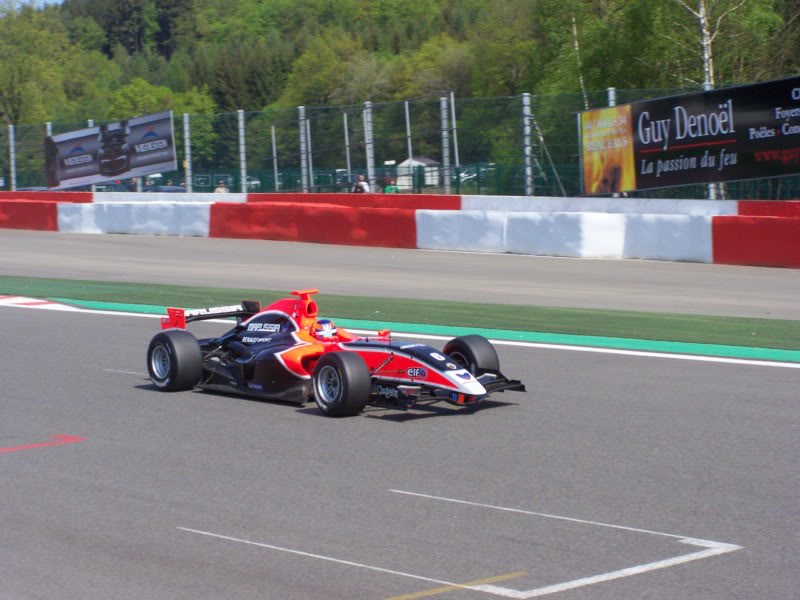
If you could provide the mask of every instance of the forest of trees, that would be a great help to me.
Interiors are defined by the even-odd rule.
[[[453,92],[459,98],[507,97],[526,92],[533,94],[577,93],[603,89],[700,88],[707,75],[701,49],[701,28],[692,10],[707,8],[716,84],[744,83],[795,75],[800,69],[800,6],[791,0],[321,0],[71,0],[44,6],[9,0],[0,0],[0,125],[113,119],[167,109],[196,115],[284,108],[380,102]]]

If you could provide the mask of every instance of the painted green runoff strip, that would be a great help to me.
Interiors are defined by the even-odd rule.
[[[331,316],[339,326],[349,329],[361,329],[373,331],[388,329],[394,332],[451,337],[472,334],[478,334],[491,339],[549,344],[616,349],[649,352],[671,353],[747,359],[792,362],[800,362],[800,351],[712,344],[705,344],[623,338],[528,332],[500,329],[470,328],[451,326],[376,321],[339,318]],[[166,307],[149,305],[105,302],[84,301],[52,297],[53,301],[99,310],[166,315]]]

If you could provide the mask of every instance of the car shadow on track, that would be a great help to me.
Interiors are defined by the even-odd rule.
[[[481,403],[479,407],[458,407],[438,403],[434,404],[418,403],[411,409],[407,411],[402,411],[389,407],[367,406],[362,413],[356,416],[393,422],[403,422],[440,417],[452,418],[457,417],[475,416],[481,411],[517,404],[512,402],[504,402],[489,400]],[[325,415],[312,403],[296,410],[301,413],[321,417]]]
[[[376,406],[368,405],[358,416],[386,421],[403,422],[439,417],[475,416],[479,412],[502,407],[518,405],[519,403],[494,400],[484,400],[480,405],[460,407],[440,402],[418,402],[408,412],[389,407]],[[302,405],[284,401],[256,398],[243,395],[229,394],[199,389],[193,389],[186,392],[208,396],[216,396],[222,398],[231,398],[242,401],[284,406],[288,409],[294,408],[299,413],[312,416],[329,418],[317,406],[313,401]],[[134,386],[137,389],[157,393],[164,393],[149,382]]]

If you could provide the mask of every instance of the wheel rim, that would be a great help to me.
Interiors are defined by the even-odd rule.
[[[460,366],[465,369],[474,374],[476,370],[476,365],[470,362],[468,358],[460,352],[456,351],[448,354],[449,357]]]
[[[330,404],[334,402],[339,398],[342,388],[342,381],[336,368],[325,365],[320,370],[316,379],[316,396],[318,400],[325,404]]]
[[[151,359],[151,364],[152,370],[157,379],[163,380],[167,378],[169,374],[171,362],[169,353],[164,346],[159,345],[154,348]]]

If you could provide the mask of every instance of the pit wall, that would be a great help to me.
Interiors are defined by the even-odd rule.
[[[615,198],[572,198],[357,194],[213,194],[49,192],[0,192],[0,227],[78,233],[166,235],[279,240],[331,244],[506,253],[587,258],[626,258],[761,266],[800,267],[800,201],[721,201]]]

